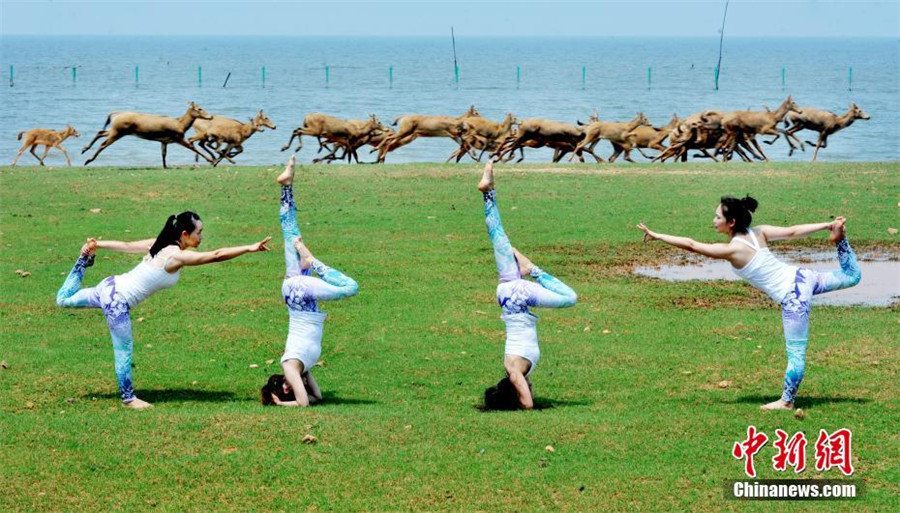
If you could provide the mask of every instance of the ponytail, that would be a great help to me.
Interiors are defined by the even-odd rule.
[[[186,211],[176,215],[170,215],[149,251],[151,257],[155,257],[157,253],[165,247],[172,245],[178,245],[182,232],[192,233],[196,227],[196,221],[200,220],[199,216],[195,213],[190,211]]]
[[[745,234],[752,222],[752,214],[758,206],[758,201],[747,194],[744,198],[740,199],[730,196],[723,196],[721,199],[721,206],[726,222],[734,221],[733,233]]]

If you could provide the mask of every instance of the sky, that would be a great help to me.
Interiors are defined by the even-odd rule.
[[[726,0],[694,1],[658,0],[654,1],[532,2],[449,2],[422,0],[411,2],[343,2],[151,1],[141,0],[97,1],[37,0],[0,0],[0,35],[54,35],[265,36],[447,36],[452,25],[457,35],[514,37],[657,36],[717,37]],[[725,34],[732,37],[900,37],[900,1],[731,0],[728,9]]]

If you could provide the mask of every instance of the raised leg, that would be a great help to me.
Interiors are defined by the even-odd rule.
[[[488,161],[482,179],[478,186],[483,195],[485,211],[485,221],[493,249],[500,282],[512,281],[521,278],[510,241],[503,228],[498,208],[496,202],[496,192],[494,187],[492,162]]]
[[[91,307],[100,308],[99,298],[97,292],[94,288],[82,289],[81,287],[86,269],[94,264],[94,252],[96,248],[96,242],[89,242],[82,247],[82,252],[57,294],[56,301],[57,305],[61,307],[82,308]]]
[[[11,164],[11,166],[15,166],[21,155],[23,155],[27,148],[27,144],[25,145],[24,145],[18,150],[17,154]]]
[[[81,153],[83,154],[87,152],[93,145],[98,140],[103,137],[107,137],[109,134],[108,130],[100,130],[91,141],[87,145],[83,147]]]
[[[856,256],[844,234],[844,218],[839,218],[835,222],[831,237],[836,243],[837,255],[841,270],[817,273],[818,278],[812,294],[820,294],[851,287],[857,285],[861,278],[861,271]]]
[[[294,174],[295,157],[292,155],[282,174],[276,179],[281,186],[281,194],[279,216],[283,236],[286,271],[286,278],[303,274],[300,264],[300,257],[294,246],[296,240],[301,238],[301,234],[297,220],[297,212],[293,194],[292,186]]]

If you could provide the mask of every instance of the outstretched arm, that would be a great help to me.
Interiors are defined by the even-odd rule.
[[[731,260],[734,256],[735,252],[735,248],[732,244],[714,243],[701,243],[690,238],[664,234],[659,233],[649,230],[644,223],[639,223],[636,227],[644,232],[644,242],[656,240],[660,240],[670,245],[693,252],[709,257],[718,259]]]
[[[127,253],[146,253],[154,243],[156,239],[145,239],[137,241],[127,242],[111,240],[96,240],[97,248],[113,251]],[[95,239],[92,238],[88,241]]]
[[[268,237],[261,241],[250,245],[233,247],[221,248],[213,251],[201,252],[189,251],[185,250],[178,252],[167,266],[167,272],[174,272],[184,266],[196,266],[225,261],[232,259],[247,253],[264,251],[268,251],[266,245],[272,237]]]
[[[834,221],[826,223],[803,224],[786,227],[767,225],[760,225],[756,227],[767,240],[779,240],[803,238],[820,231],[831,230],[835,222],[845,219],[842,217],[838,217]]]

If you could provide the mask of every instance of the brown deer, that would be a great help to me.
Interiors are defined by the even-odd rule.
[[[395,134],[389,138],[385,139],[379,147],[378,162],[382,164],[385,160],[386,154],[408,144],[419,137],[448,137],[452,139],[458,144],[462,145],[461,134],[463,130],[462,120],[481,116],[473,104],[467,112],[457,117],[447,116],[419,115],[412,115],[402,116],[394,120],[393,125],[398,127]]]
[[[314,159],[312,163],[337,160],[345,158],[351,163],[353,159],[359,164],[359,158],[357,152],[359,148],[367,144],[374,145],[373,141],[381,142],[386,137],[385,133],[390,133],[373,113],[369,118],[364,120],[347,120],[344,129],[339,132],[327,132],[321,135],[325,140],[319,145],[327,149],[327,144],[333,144],[329,154],[323,157]],[[345,152],[340,156],[336,156],[336,152],[341,148]]]
[[[558,162],[568,153],[573,152],[580,162],[584,162],[583,153],[586,152],[593,156],[597,162],[603,162],[603,159],[594,154],[590,147],[577,148],[584,135],[584,127],[561,122],[537,118],[529,118],[520,123],[515,135],[509,135],[491,157],[501,161],[507,153],[511,156],[517,150],[526,147],[533,148],[548,147],[554,149],[553,162]]]
[[[97,150],[85,163],[86,166],[96,159],[100,153],[119,139],[126,136],[133,135],[143,139],[160,142],[162,156],[163,168],[167,167],[166,163],[167,145],[173,143],[179,144],[212,163],[208,157],[202,154],[184,139],[185,134],[197,119],[209,120],[213,117],[193,102],[188,102],[188,108],[185,114],[178,118],[134,112],[126,112],[116,111],[109,114],[103,127],[89,144],[82,149],[82,154],[88,151],[93,144],[102,137],[106,137]]]
[[[512,113],[507,113],[503,121],[497,123],[482,117],[474,117],[463,120],[463,131],[461,135],[462,142],[459,148],[448,157],[447,162],[456,157],[457,164],[465,154],[469,154],[475,160],[480,161],[485,151],[494,151],[512,133],[518,121]],[[482,150],[476,159],[474,153],[470,154],[470,150]]]
[[[351,129],[348,125],[346,120],[322,113],[311,113],[304,117],[303,125],[294,130],[287,144],[282,147],[281,151],[285,151],[290,148],[294,138],[298,138],[298,145],[294,151],[296,152],[302,150],[302,136],[307,136],[316,137],[319,144],[319,153],[325,148],[323,140],[324,134],[338,134],[347,133]]]
[[[639,112],[632,120],[626,123],[618,122],[608,122],[599,120],[588,125],[584,129],[584,135],[582,139],[575,148],[576,153],[570,158],[570,162],[577,152],[585,147],[602,139],[608,140],[612,143],[614,150],[613,154],[608,158],[610,163],[614,162],[617,157],[624,151],[626,160],[630,162],[634,162],[630,157],[631,148],[627,142],[627,134],[639,126],[649,125],[649,122],[643,113]]]
[[[40,166],[45,166],[44,161],[51,147],[59,149],[66,156],[67,166],[71,166],[71,162],[68,154],[60,144],[69,137],[79,137],[79,134],[73,126],[67,125],[64,129],[60,131],[38,128],[26,131],[19,132],[17,136],[17,140],[22,140],[23,144],[12,162],[10,166],[15,166],[18,160],[26,149],[30,147],[30,152],[39,162]],[[40,158],[35,152],[35,148],[40,145],[46,146]]]
[[[733,151],[740,141],[741,137],[751,143],[762,159],[769,161],[755,138],[758,135],[784,135],[784,129],[776,127],[789,112],[802,112],[790,95],[788,96],[775,111],[752,111],[748,110],[727,112],[722,116],[721,125],[728,136],[722,146],[722,151],[725,155],[726,159],[730,159]],[[793,146],[788,137],[788,142]]]
[[[802,112],[789,115],[786,122],[790,122],[791,126],[785,131],[785,136],[794,138],[803,150],[803,143],[795,134],[799,131],[805,129],[819,132],[819,136],[812,161],[816,162],[819,148],[827,148],[827,140],[828,136],[851,125],[856,119],[869,120],[870,116],[855,104],[851,103],[846,113],[839,115],[829,111],[812,108],[803,108]],[[789,154],[793,153],[794,149],[793,144]],[[809,140],[807,144],[814,145]],[[773,139],[770,143],[776,141]]]
[[[214,116],[209,120],[196,120],[193,125],[195,133],[188,141],[192,145],[196,142],[200,148],[207,152],[213,160],[211,165],[216,166],[224,159],[234,164],[233,158],[243,152],[243,143],[256,132],[262,132],[266,127],[275,130],[276,126],[263,111],[259,110],[256,116],[247,124],[234,119],[222,116]],[[224,143],[226,149],[219,150]],[[213,153],[214,149],[219,155],[217,156]],[[194,157],[196,161],[200,157]]]
[[[670,134],[682,120],[675,113],[669,121],[664,127],[644,126],[638,126],[626,135],[627,146],[633,149],[637,149],[645,158],[650,159],[654,158],[644,153],[643,149],[654,149],[663,152],[666,148],[662,143],[668,138]]]

